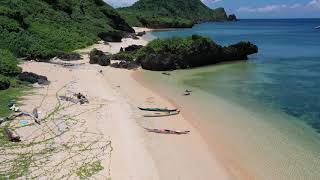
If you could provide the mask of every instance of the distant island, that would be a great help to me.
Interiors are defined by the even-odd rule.
[[[235,14],[228,16],[224,8],[211,9],[199,0],[140,0],[129,7],[119,8],[118,11],[127,22],[132,26],[154,28],[190,28],[195,24],[203,22],[216,21],[233,21],[237,20]]]

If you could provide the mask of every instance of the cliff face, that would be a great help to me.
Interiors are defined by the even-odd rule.
[[[86,46],[93,43],[99,39],[97,35],[102,32],[115,31],[135,32],[120,16],[115,9],[108,5],[103,0],[13,0],[0,0],[0,49],[7,49],[19,56],[34,58],[49,58],[55,55],[57,51],[69,51]]]
[[[145,26],[154,28],[179,27],[191,27],[195,23],[207,21],[223,21],[227,19],[227,14],[223,8],[211,9],[204,4],[199,0],[140,0],[136,2],[136,3],[129,7],[119,9],[120,14],[128,21],[130,25],[135,26]]]

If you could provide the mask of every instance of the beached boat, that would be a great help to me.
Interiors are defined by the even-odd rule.
[[[142,116],[144,117],[161,117],[172,116],[180,114],[179,113],[179,111],[174,111],[176,112],[170,112],[160,113],[148,114]]]
[[[137,107],[141,110],[145,111],[149,111],[164,112],[174,112],[178,110],[179,109],[174,109],[160,108],[147,108]]]

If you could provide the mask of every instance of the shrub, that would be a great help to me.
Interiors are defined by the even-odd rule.
[[[2,75],[0,75],[0,90],[4,90],[9,88],[10,86],[10,82],[9,78],[6,77]]]
[[[5,0],[0,2],[0,49],[7,49],[19,57],[26,57],[29,59],[35,59],[43,61],[52,58],[57,55],[57,52],[70,52],[76,49],[83,48],[96,42],[99,40],[98,33],[102,32],[133,31],[129,26],[112,7],[103,2],[103,0],[15,0]]]
[[[0,74],[4,75],[5,76],[15,76],[22,72],[22,69],[16,65],[18,64],[17,60],[12,53],[7,50],[0,49]]]

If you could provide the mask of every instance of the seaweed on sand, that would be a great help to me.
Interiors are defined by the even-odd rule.
[[[48,179],[70,179],[78,178],[82,179],[92,177],[101,177],[105,179],[110,178],[110,167],[112,148],[111,141],[102,134],[89,131],[84,120],[80,119],[80,115],[97,111],[104,106],[101,104],[91,104],[87,106],[81,106],[79,111],[75,112],[72,108],[79,108],[73,104],[61,102],[59,98],[59,94],[66,86],[56,93],[56,104],[54,108],[48,112],[41,120],[41,126],[35,123],[31,123],[26,126],[22,126],[15,121],[6,122],[0,128],[7,127],[15,130],[18,132],[24,132],[21,143],[13,143],[5,140],[4,135],[0,132],[0,179],[14,179],[18,178],[35,179],[43,178]],[[39,106],[39,109],[46,100],[47,95],[44,95]],[[109,162],[108,166],[105,170],[101,163],[103,161]],[[65,112],[71,112],[69,115]]]

